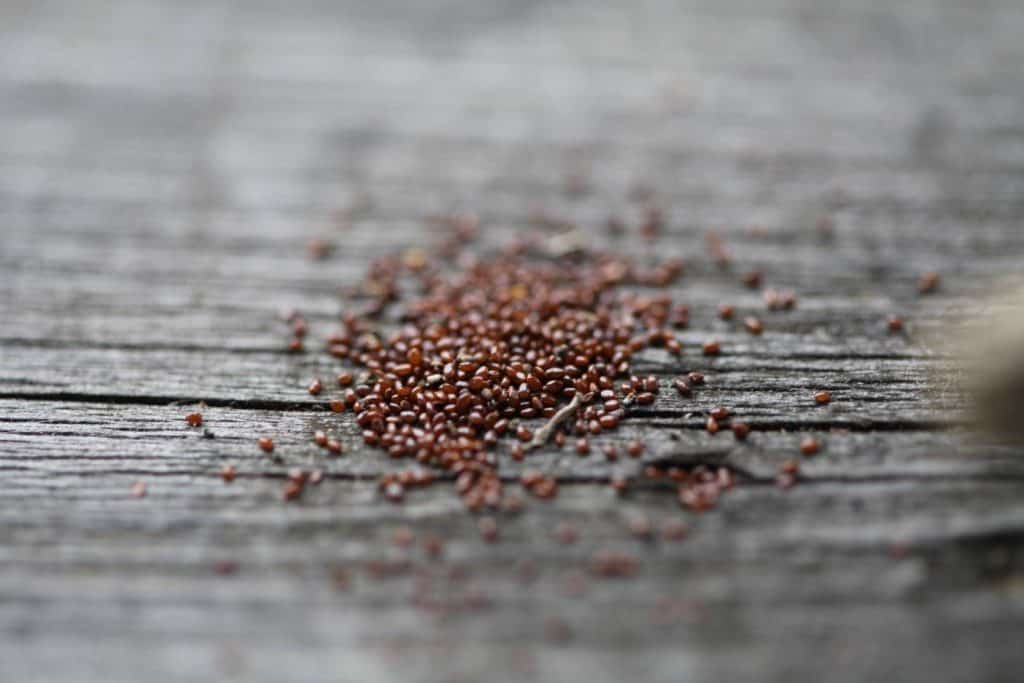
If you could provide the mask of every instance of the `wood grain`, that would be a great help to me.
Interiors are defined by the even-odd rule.
[[[981,297],[1019,269],[1024,249],[1024,13],[1017,2],[763,0],[608,2],[272,2],[38,0],[0,3],[0,497],[0,681],[254,680],[437,681],[497,680],[1014,681],[1024,660],[1024,458],[971,426],[951,320],[978,312]],[[412,493],[401,506],[381,500],[374,480],[397,465],[361,443],[351,418],[326,409],[340,364],[318,348],[348,303],[338,290],[356,283],[372,258],[438,240],[430,218],[464,209],[481,216],[483,250],[529,232],[538,209],[576,226],[593,245],[643,259],[669,255],[687,260],[687,275],[670,293],[693,309],[682,358],[647,351],[635,365],[663,382],[660,397],[603,440],[644,439],[645,457],[612,463],[548,447],[500,472],[511,488],[524,467],[547,467],[563,482],[558,499],[497,515],[501,541],[486,545],[446,485]],[[680,510],[671,490],[643,477],[644,465],[666,462],[731,466],[740,485],[701,516]],[[756,267],[768,285],[797,291],[797,310],[772,314],[739,277]],[[726,404],[755,428],[746,443],[703,431],[704,414]],[[808,433],[822,440],[823,452],[802,462],[800,485],[782,492],[772,479]],[[300,306],[313,328],[308,352],[289,355],[278,311]],[[591,572],[592,556],[606,550],[635,555],[640,571],[631,579],[603,579]],[[325,480],[293,504],[280,501],[281,484],[291,467],[325,470]],[[635,237],[646,192],[667,215],[665,236],[654,246]],[[765,334],[755,338],[714,315],[719,302],[764,319]],[[698,368],[709,383],[684,400],[669,389],[672,377]],[[735,261],[728,270],[706,262],[707,232],[721,235]],[[345,454],[330,458],[310,442],[315,429],[328,429],[345,443]],[[679,543],[656,533],[665,520],[684,520],[691,532]],[[328,260],[310,261],[305,244],[316,236],[336,245]],[[916,279],[931,269],[943,275],[939,293],[919,296]],[[614,473],[634,478],[630,495],[616,499],[606,483]],[[431,534],[445,539],[444,558],[427,558],[420,543]],[[183,421],[202,402],[209,438]],[[723,356],[706,359],[698,346],[711,336],[722,340]],[[560,521],[578,529],[573,545],[552,537]],[[642,514],[656,530],[648,540],[629,532]],[[604,228],[613,215],[631,227],[618,238]],[[313,374],[328,381],[316,399],[304,389]],[[393,543],[400,526],[414,531],[413,548]],[[275,458],[256,448],[262,434],[275,437]],[[889,314],[906,317],[903,334],[886,331]],[[216,476],[226,462],[239,470],[231,485]],[[585,180],[586,193],[566,192],[572,174]],[[834,393],[829,407],[813,405],[820,388]]]

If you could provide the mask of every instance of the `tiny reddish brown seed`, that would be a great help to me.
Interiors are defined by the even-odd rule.
[[[442,556],[444,548],[442,540],[438,536],[431,535],[426,538],[423,543],[423,549],[424,553],[427,557],[436,559]]]
[[[681,520],[674,518],[669,518],[664,521],[661,526],[661,535],[665,540],[674,541],[678,541],[685,538],[689,530],[687,525]]]
[[[691,395],[692,390],[690,385],[685,379],[679,378],[674,381],[674,385],[678,393],[682,396],[687,396]]]
[[[478,520],[477,526],[482,539],[487,542],[495,542],[498,538],[498,526],[496,521],[493,517],[485,516]]]
[[[398,547],[409,547],[415,542],[415,536],[412,530],[408,526],[403,526],[395,529],[392,533],[392,540]]]
[[[517,438],[522,442],[526,442],[530,441],[533,437],[533,433],[530,429],[522,425],[517,428],[516,433]]]
[[[297,499],[303,491],[304,487],[303,483],[298,481],[290,480],[282,487],[282,497],[284,501],[289,501]]]
[[[755,270],[745,273],[742,277],[742,281],[745,286],[752,289],[758,288],[761,284],[764,275],[759,271]]]
[[[721,350],[720,343],[716,340],[710,340],[705,342],[702,346],[702,350],[704,355],[710,356],[714,356],[719,354]]]
[[[203,422],[203,417],[201,413],[196,412],[187,415],[185,419],[188,425],[192,427],[199,427]]]
[[[323,470],[319,469],[311,471],[308,477],[308,483],[315,485],[319,485],[323,480],[325,476]]]
[[[578,533],[575,527],[567,522],[563,521],[558,523],[553,534],[554,538],[560,543],[564,545],[574,544],[578,538]]]
[[[731,305],[727,304],[723,304],[718,306],[718,313],[719,317],[723,320],[731,320],[735,313],[735,307]]]
[[[803,439],[800,444],[800,450],[805,455],[812,455],[818,452],[820,448],[820,444],[815,438],[808,436]]]
[[[887,316],[887,327],[890,332],[895,333],[902,331],[904,323],[902,318],[894,315]]]
[[[706,424],[706,431],[710,434],[715,434],[720,430],[720,425],[718,421],[713,417],[708,417]]]
[[[220,476],[224,482],[229,483],[234,480],[236,475],[236,471],[234,467],[230,464],[226,464],[221,468],[220,472]]]
[[[589,454],[590,450],[589,441],[585,438],[580,438],[576,443],[575,447],[577,454],[583,456]]]
[[[784,474],[797,475],[799,472],[800,467],[798,461],[794,459],[788,459],[783,462],[780,468],[780,472]]]
[[[638,441],[634,440],[627,443],[627,452],[630,457],[635,459],[641,457],[644,451],[644,444]]]
[[[329,404],[331,411],[337,413],[341,413],[345,412],[346,407],[344,402],[340,399],[332,399]]]
[[[817,404],[822,405],[828,404],[831,400],[832,396],[830,392],[822,390],[814,394],[814,398]]]
[[[343,450],[342,444],[338,441],[332,439],[327,441],[326,446],[327,450],[332,454],[340,454]]]
[[[744,326],[748,333],[756,336],[762,334],[763,330],[763,323],[756,317],[751,316],[744,319]]]
[[[937,290],[940,284],[940,277],[938,273],[932,272],[926,272],[919,279],[918,286],[919,292],[923,294],[931,293]]]
[[[136,498],[140,498],[144,497],[147,493],[147,485],[143,482],[139,481],[132,485],[131,492],[132,496]]]
[[[743,422],[734,422],[731,427],[736,440],[742,441],[746,439],[750,431],[750,426]]]
[[[315,444],[321,447],[326,447],[328,441],[328,437],[325,432],[319,430],[314,433],[313,440]]]
[[[713,418],[720,422],[725,420],[729,418],[731,414],[731,410],[729,408],[722,406],[717,406],[712,409],[709,414]]]
[[[613,443],[608,443],[603,446],[603,452],[607,461],[616,461],[618,458],[618,448]]]
[[[272,439],[268,437],[262,437],[258,440],[258,444],[261,450],[268,453],[274,451],[274,443]]]
[[[344,387],[348,387],[353,383],[354,379],[352,373],[347,371],[339,374],[337,378],[337,382],[339,386]]]
[[[693,386],[697,386],[705,384],[705,378],[703,374],[699,372],[690,372],[688,375],[688,379],[689,383]]]
[[[319,378],[315,378],[308,384],[308,392],[312,395],[317,395],[321,393],[322,389],[322,384]]]

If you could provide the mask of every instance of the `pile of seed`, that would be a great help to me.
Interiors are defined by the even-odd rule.
[[[663,295],[641,296],[624,291],[624,285],[665,287],[681,274],[682,264],[673,262],[642,269],[617,256],[579,252],[552,259],[522,247],[487,258],[476,258],[458,268],[445,268],[445,262],[432,264],[418,254],[375,262],[361,291],[373,298],[364,316],[347,315],[343,328],[328,339],[330,353],[367,369],[366,380],[346,389],[336,409],[352,410],[366,444],[385,450],[392,458],[414,460],[423,467],[387,476],[381,483],[385,496],[400,501],[408,487],[431,484],[435,478],[425,467],[452,473],[458,493],[469,509],[501,506],[504,497],[498,446],[504,435],[515,436],[507,455],[516,459],[553,438],[560,445],[572,434],[580,456],[591,450],[587,438],[617,428],[632,404],[651,404],[658,389],[657,378],[631,375],[631,358],[648,346],[661,346],[678,355],[682,347],[671,327],[686,325],[688,311]],[[534,471],[521,481],[527,491],[543,499],[558,492],[554,478]],[[378,329],[381,315],[392,303],[401,304],[395,328],[386,334]],[[418,295],[402,300],[403,283],[418,290]],[[338,379],[343,385],[353,381],[347,373]]]

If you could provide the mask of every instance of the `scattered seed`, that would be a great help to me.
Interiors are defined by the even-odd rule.
[[[803,439],[800,444],[800,451],[805,455],[812,455],[818,452],[820,448],[820,444],[815,438],[808,436]]]
[[[814,394],[814,398],[817,404],[822,405],[828,404],[831,400],[832,396],[830,392],[822,390]]]
[[[141,498],[147,495],[147,485],[143,482],[139,481],[134,483],[131,489],[131,493],[133,497],[137,498]]]
[[[225,464],[220,471],[220,476],[224,482],[229,483],[235,479],[236,473],[235,467],[229,464]]]
[[[717,340],[709,340],[704,343],[702,347],[703,354],[709,356],[715,356],[719,354],[721,349],[720,344]]]
[[[756,336],[763,334],[763,323],[756,317],[751,316],[744,319],[744,326],[748,333]]]
[[[308,392],[312,395],[317,395],[321,393],[322,389],[322,384],[319,378],[314,378],[308,386]]]
[[[926,272],[919,279],[918,286],[919,292],[923,294],[931,293],[937,290],[940,284],[941,279],[938,273],[934,272]]]
[[[741,441],[745,441],[751,430],[751,428],[747,423],[741,422],[733,422],[731,427],[736,440]]]
[[[203,417],[201,413],[196,412],[187,415],[185,419],[188,425],[192,427],[199,427],[203,422]]]
[[[272,452],[274,449],[274,443],[272,439],[268,437],[261,437],[258,442],[260,449],[268,453]]]

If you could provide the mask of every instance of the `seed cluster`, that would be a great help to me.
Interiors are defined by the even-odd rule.
[[[448,273],[420,258],[386,259],[375,263],[362,290],[374,298],[369,310],[376,315],[398,299],[403,281],[411,279],[423,292],[404,306],[400,327],[386,335],[373,329],[373,316],[346,316],[343,328],[328,338],[330,353],[367,369],[365,380],[355,383],[349,372],[338,376],[344,391],[340,409],[354,412],[365,443],[385,450],[394,459],[412,459],[422,466],[451,472],[462,501],[472,510],[501,507],[504,494],[495,449],[503,435],[513,435],[518,442],[508,451],[515,460],[552,437],[560,445],[568,434],[576,438],[575,451],[582,457],[592,452],[589,438],[617,428],[631,405],[651,405],[660,388],[657,378],[632,375],[631,360],[639,350],[658,345],[677,355],[683,349],[672,328],[689,315],[664,295],[640,296],[620,290],[624,284],[664,287],[681,274],[682,264],[675,262],[640,269],[620,257],[592,254],[572,259],[543,259],[524,251],[476,261],[464,269]],[[424,484],[422,470],[411,469],[406,476],[392,475],[380,482],[386,498],[401,501],[408,486]],[[532,495],[545,499],[558,493],[553,477],[529,471],[521,483]],[[610,443],[603,448],[606,458],[616,459],[618,450]]]

